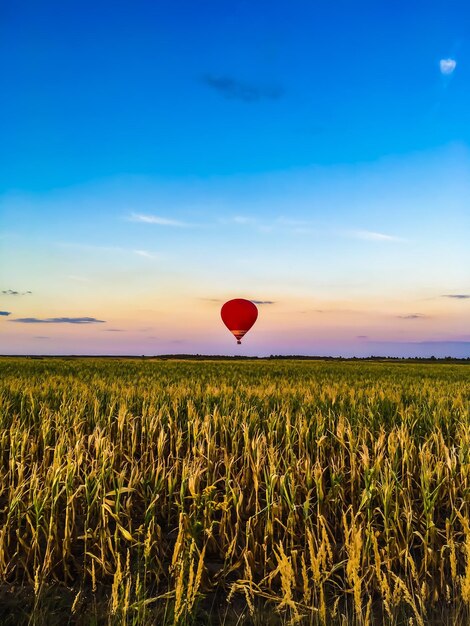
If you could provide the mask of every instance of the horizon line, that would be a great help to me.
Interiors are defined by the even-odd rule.
[[[0,358],[69,358],[78,359],[83,358],[88,359],[92,358],[99,359],[117,359],[121,358],[132,359],[204,359],[263,360],[285,360],[289,359],[294,360],[336,360],[347,361],[352,360],[356,361],[375,360],[385,360],[400,361],[404,360],[437,361],[470,361],[470,356],[464,357],[455,357],[450,355],[443,357],[433,356],[397,356],[375,355],[366,356],[314,355],[292,354],[285,355],[279,354],[274,354],[267,356],[259,356],[216,354],[184,353],[167,353],[151,355],[125,354],[114,355],[105,354],[0,354]]]

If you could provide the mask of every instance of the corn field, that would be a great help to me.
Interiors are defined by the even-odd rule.
[[[0,360],[0,610],[1,624],[200,624],[413,625],[470,623],[470,371],[467,365],[354,362],[275,361],[193,361],[7,358]]]

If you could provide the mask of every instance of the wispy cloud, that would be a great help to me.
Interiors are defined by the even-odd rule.
[[[154,259],[158,258],[153,254],[145,250],[134,250],[134,253],[139,256],[145,258],[150,259]]]
[[[461,300],[463,300],[470,299],[470,294],[445,294],[440,297],[447,298]]]
[[[278,226],[285,232],[298,235],[315,235],[319,233],[319,229],[317,224],[313,220],[298,219],[294,219],[282,217],[278,217],[276,221],[276,225]]]
[[[6,290],[2,290],[1,294],[5,295],[18,296],[22,296],[27,295],[32,293],[30,290],[22,292],[10,289]]]
[[[368,336],[364,335],[359,335],[355,338],[359,339],[363,339],[361,340],[368,339]]]
[[[89,279],[85,277],[74,275],[69,275],[66,277],[70,280],[72,280],[78,282],[90,282],[90,279]]]
[[[269,222],[260,220],[250,216],[238,215],[228,218],[220,218],[219,223],[232,225],[234,224],[238,226],[250,228],[262,233],[269,233],[273,232],[278,225],[276,221]]]
[[[109,329],[103,329],[103,332],[126,332],[122,329],[111,328]]]
[[[310,314],[314,313],[321,314],[335,314],[333,315],[339,314],[343,315],[345,314],[349,315],[354,314],[359,315],[363,315],[364,311],[356,309],[346,308],[330,308],[326,309],[309,309],[298,311],[303,314]]]
[[[398,315],[397,317],[401,319],[409,320],[422,319],[427,317],[426,315],[422,314],[407,314],[405,315]]]
[[[373,231],[363,230],[353,230],[346,233],[351,237],[364,240],[382,242],[402,242],[406,240],[396,236]]]
[[[260,220],[252,216],[240,215],[236,215],[228,218],[220,218],[219,223],[229,225],[235,225],[252,229],[262,233],[280,233],[294,235],[307,235],[316,236],[321,235],[327,237],[346,237],[368,241],[381,242],[405,242],[406,239],[393,235],[379,232],[362,229],[358,229],[343,231],[336,231],[319,227],[313,220],[304,219],[286,218],[282,216],[266,220]]]
[[[448,59],[441,59],[439,63],[441,73],[445,75],[449,75],[453,73],[456,67],[456,60],[451,58],[446,58]]]
[[[238,100],[248,103],[257,102],[263,100],[279,100],[284,94],[284,89],[277,85],[266,85],[253,83],[242,81],[226,75],[217,76],[209,74],[205,74],[201,79],[204,84],[226,98]]]
[[[237,215],[232,218],[233,222],[237,224],[244,225],[249,225],[256,224],[257,220],[251,217],[239,215]]]
[[[105,323],[105,321],[101,320],[91,317],[70,317],[48,318],[43,319],[32,317],[27,318],[19,318],[10,320],[8,321],[27,324],[37,324],[41,323],[56,324],[84,324]]]
[[[42,340],[48,339],[51,337],[47,336],[35,336],[32,338]]]
[[[74,243],[62,242],[57,245],[63,248],[67,248],[92,252],[116,254],[133,254],[150,259],[158,258],[155,255],[148,251],[144,250],[134,250],[117,246],[96,245],[88,244]],[[90,282],[89,278],[77,275],[68,275],[67,278],[77,282]]]
[[[246,298],[255,304],[258,305],[271,305],[276,303],[275,301],[267,300],[259,300],[248,298]],[[200,298],[200,299],[208,302],[221,303],[225,302],[225,300],[224,299],[216,298]]]
[[[5,311],[0,311],[0,316],[8,316],[12,313],[11,312]]]
[[[136,213],[132,213],[128,219],[129,221],[141,223],[172,227],[183,228],[189,228],[195,225],[186,222],[169,218],[153,215],[144,214]]]

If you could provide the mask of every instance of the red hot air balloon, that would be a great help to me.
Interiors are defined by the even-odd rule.
[[[249,331],[256,321],[258,316],[258,310],[255,304],[251,301],[244,299],[238,298],[226,302],[221,309],[221,316],[224,323],[237,340],[237,344],[241,344],[241,338]]]

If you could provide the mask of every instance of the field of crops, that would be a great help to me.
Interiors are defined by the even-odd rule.
[[[353,362],[252,361],[214,362],[66,359],[4,359],[0,361],[0,624],[178,624],[411,624],[470,624],[470,367],[466,365]]]

